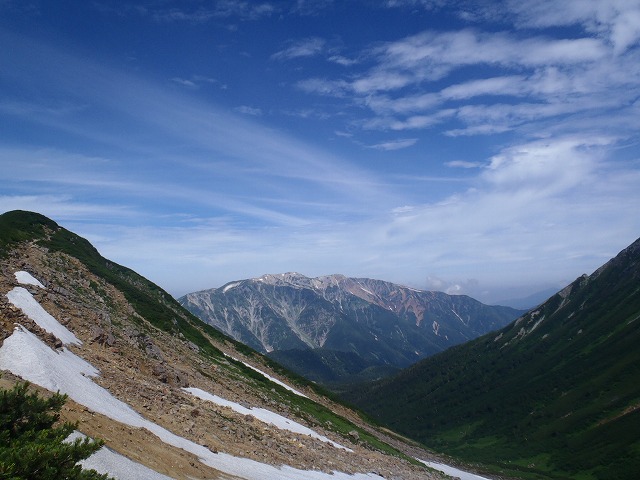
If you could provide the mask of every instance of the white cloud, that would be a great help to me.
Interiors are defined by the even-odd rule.
[[[386,0],[385,5],[391,8],[401,8],[421,6],[430,9],[434,9],[442,6],[446,4],[446,0]]]
[[[374,175],[350,162],[237,114],[232,114],[171,89],[87,61],[25,39],[12,39],[16,47],[2,59],[14,66],[18,77],[34,82],[44,78],[41,71],[46,70],[46,82],[39,82],[42,96],[53,98],[63,97],[78,104],[90,104],[92,115],[50,116],[23,111],[21,119],[37,126],[45,125],[61,135],[91,143],[97,151],[104,152],[110,166],[97,169],[87,166],[75,172],[70,165],[82,165],[87,159],[79,156],[74,163],[65,163],[64,158],[73,158],[73,152],[61,150],[62,155],[50,157],[57,168],[36,168],[44,159],[31,148],[20,150],[35,168],[24,174],[32,179],[43,177],[60,185],[70,185],[70,180],[77,180],[73,194],[85,198],[88,185],[99,186],[120,199],[125,192],[133,198],[155,199],[155,205],[173,208],[168,201],[164,205],[156,200],[178,196],[192,205],[206,205],[220,211],[243,212],[264,220],[300,224],[302,205],[321,204],[328,195],[360,210],[370,200],[383,198],[385,194]],[[180,178],[190,178],[191,189],[167,188],[178,180],[169,177],[178,168]],[[6,151],[2,161],[7,172],[28,171],[13,169],[16,152]],[[119,115],[125,122],[100,122],[100,114]],[[282,199],[289,201],[285,208],[276,202]],[[326,211],[326,207],[317,206],[316,212]]]
[[[640,40],[640,3],[636,0],[569,0],[559,3],[552,0],[518,1],[512,0],[507,3],[509,12],[516,14],[516,21],[520,26],[537,28],[576,25],[581,25],[589,31],[599,35],[610,42],[613,46],[616,53],[620,54]]]
[[[444,132],[445,136],[456,137],[472,136],[483,135],[490,135],[502,133],[512,130],[513,126],[504,124],[505,125],[500,125],[492,123],[488,123],[486,124],[476,125],[458,129],[451,129]]]
[[[344,56],[340,55],[333,55],[328,58],[329,61],[345,66],[350,66],[354,65],[358,63],[358,60],[348,58]]]
[[[386,142],[376,144],[369,147],[377,150],[392,151],[407,148],[412,146],[416,144],[418,140],[417,138],[410,138],[406,139],[402,139]]]
[[[353,137],[353,133],[341,131],[335,131],[334,133],[335,135],[340,137],[349,138]]]
[[[616,139],[570,136],[558,139],[546,138],[505,147],[480,173],[468,190],[425,204],[407,204],[407,198],[371,202],[358,218],[346,221],[342,215],[325,215],[302,223],[282,222],[248,226],[238,224],[230,215],[206,219],[195,213],[178,222],[150,223],[148,211],[133,212],[132,223],[110,223],[110,205],[83,206],[74,197],[0,198],[0,210],[20,208],[41,211],[95,243],[104,256],[131,267],[177,295],[267,273],[295,270],[311,276],[337,272],[383,279],[424,288],[426,275],[443,278],[442,290],[461,285],[460,293],[480,292],[497,284],[532,285],[572,280],[582,273],[589,273],[636,239],[640,228],[637,207],[640,203],[640,174],[633,164],[612,164],[607,155]],[[186,189],[181,193],[173,183],[147,192],[156,199],[169,193],[183,205],[188,196],[201,197],[207,193]],[[226,199],[222,197],[208,198],[212,206]],[[470,277],[479,282],[477,290],[471,291]]]
[[[302,57],[309,57],[317,55],[323,52],[326,42],[324,39],[317,37],[312,37],[292,42],[290,46],[273,54],[270,58],[278,60],[289,60]]]
[[[391,117],[386,116],[382,117],[376,117],[363,123],[364,129],[388,129],[398,131],[416,129],[421,129],[438,124],[455,115],[456,111],[452,109],[445,109],[437,112],[431,115],[414,115],[401,120]]]
[[[460,160],[453,160],[455,161],[450,161],[445,163],[446,166],[454,168],[462,168],[467,169],[478,168],[484,165],[483,163],[479,162],[472,162]]]
[[[190,88],[196,89],[200,87],[205,84],[219,84],[220,88],[224,88],[224,85],[221,85],[217,80],[213,78],[200,75],[192,75],[191,78],[174,77],[170,79],[174,83]]]
[[[505,23],[509,23],[520,29],[542,29],[550,27],[580,26],[590,33],[597,35],[612,45],[616,54],[620,54],[637,43],[640,38],[640,3],[636,0],[566,0],[562,2],[551,0],[509,0],[497,2],[458,2],[452,6],[452,2],[424,0],[388,0],[387,7],[421,7],[427,10],[440,9],[446,6],[458,9],[458,16],[466,21],[475,22],[483,20],[498,20]]]
[[[590,38],[564,39],[559,40],[537,37],[522,39],[506,33],[486,33],[469,30],[448,32],[424,32],[377,48],[373,51],[381,65],[369,74],[353,83],[361,87],[353,90],[362,91],[370,83],[378,91],[385,85],[388,90],[405,86],[401,81],[384,82],[377,79],[389,77],[415,83],[427,80],[436,80],[442,78],[454,69],[470,65],[489,65],[534,67],[558,64],[578,64],[583,62],[596,61],[604,57],[607,49],[599,40]]]
[[[429,129],[454,116],[461,123],[442,132],[449,136],[486,135],[500,133],[562,115],[587,112],[591,115],[601,109],[625,105],[634,97],[639,82],[633,80],[636,67],[627,67],[636,63],[630,56],[615,57],[610,46],[603,39],[586,36],[575,38],[552,38],[541,34],[525,37],[517,33],[497,32],[490,33],[471,29],[445,32],[427,31],[398,40],[378,45],[359,57],[368,59],[370,67],[364,70],[360,64],[350,78],[311,78],[297,82],[297,87],[306,92],[339,98],[351,98],[352,104],[366,106],[375,116],[355,122],[365,128],[386,130]],[[447,77],[457,70],[481,67],[482,77],[478,78],[467,72],[468,81],[446,85]],[[502,104],[481,105],[476,99],[491,96],[504,99]],[[436,82],[446,83],[443,88],[435,89]],[[493,76],[486,76],[486,71],[492,72]]]
[[[399,89],[417,81],[413,76],[397,71],[379,70],[371,73],[367,76],[362,77],[352,82],[350,87],[355,93],[363,95],[375,94],[380,91],[386,91]]]
[[[596,152],[600,152],[602,148],[611,144],[614,139],[606,138],[591,138],[570,137],[540,140],[506,149],[499,155],[494,156],[483,174],[483,179],[489,182],[499,191],[519,191],[534,190],[540,196],[563,192],[581,185],[595,181],[594,174],[597,166],[598,156]]]
[[[242,105],[243,106],[236,107],[234,110],[240,113],[253,116],[261,116],[263,112],[260,108],[258,108]]]
[[[300,89],[309,93],[312,93],[340,97],[344,96],[349,87],[349,82],[342,80],[332,80],[317,78],[311,78],[297,82],[296,86]]]
[[[640,230],[637,155],[631,151],[640,129],[640,58],[630,43],[636,34],[616,15],[570,13],[566,16],[575,38],[552,38],[557,30],[535,30],[561,20],[536,20],[522,8],[521,31],[491,33],[470,29],[459,32],[429,31],[344,55],[317,38],[285,45],[280,59],[303,58],[341,63],[344,68],[323,63],[329,73],[295,83],[300,91],[327,96],[319,101],[290,107],[289,114],[312,119],[328,119],[320,110],[332,102],[340,106],[345,125],[325,123],[325,135],[350,136],[354,142],[332,141],[339,147],[373,145],[383,151],[418,145],[424,148],[394,152],[402,171],[389,164],[382,174],[369,168],[364,148],[351,159],[332,154],[257,121],[250,102],[232,114],[175,85],[215,84],[212,78],[189,76],[158,84],[1,31],[0,43],[13,46],[0,56],[2,81],[31,85],[45,101],[10,99],[0,105],[1,112],[55,138],[57,147],[45,150],[29,145],[0,149],[0,164],[5,192],[0,199],[0,210],[23,209],[40,211],[96,242],[102,253],[143,273],[175,293],[183,293],[265,273],[296,270],[312,276],[338,272],[386,279],[423,288],[426,274],[444,278],[445,289],[474,277],[483,286],[497,281],[509,283],[566,280],[595,268],[636,238]],[[457,179],[447,178],[426,164],[466,169]],[[500,134],[495,142],[474,142],[463,136]],[[397,132],[398,140],[384,141],[372,130]],[[76,154],[88,148],[97,153],[93,158]],[[422,2],[401,2],[416,9]]]
[[[487,78],[473,80],[460,84],[455,84],[441,90],[440,95],[446,99],[457,100],[470,98],[482,95],[519,96],[531,93],[526,87],[526,78],[520,75],[516,76],[507,76]]]
[[[135,210],[129,207],[116,204],[82,202],[67,194],[44,194],[34,195],[0,195],[0,213],[15,210],[24,210],[37,212],[49,217],[67,220],[74,220],[100,218],[106,221],[117,217],[120,221],[128,219],[133,219],[138,216]]]
[[[430,92],[426,93],[421,93],[414,95],[408,95],[394,98],[384,95],[374,95],[367,97],[364,104],[378,114],[387,113],[396,113],[407,114],[413,112],[419,112],[432,109],[441,104],[443,100],[440,95]]]
[[[184,86],[191,88],[197,88],[197,87],[196,83],[191,80],[181,78],[177,77],[173,77],[175,78],[171,78],[171,81]]]

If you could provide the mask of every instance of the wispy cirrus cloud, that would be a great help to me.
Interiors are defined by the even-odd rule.
[[[277,52],[272,55],[271,58],[277,60],[289,60],[302,57],[310,57],[323,53],[326,43],[324,39],[317,37],[311,37],[300,40],[290,42],[290,45],[284,49]]]
[[[378,45],[360,57],[368,59],[368,67],[358,65],[350,77],[334,78],[311,78],[297,82],[297,87],[305,92],[339,98],[351,98],[352,104],[366,106],[374,116],[356,123],[368,129],[415,130],[432,128],[447,119],[459,124],[442,132],[449,136],[472,135],[486,135],[504,132],[563,115],[602,115],[606,108],[619,108],[634,100],[639,90],[637,52],[616,53],[612,44],[603,38],[584,36],[572,38],[554,38],[540,34],[523,36],[515,32],[484,32],[468,28],[463,30],[445,32],[427,31],[395,41]],[[455,83],[447,82],[452,73],[465,68],[467,80]],[[485,105],[481,102],[490,97],[494,97]]]
[[[485,165],[481,162],[473,162],[461,160],[454,160],[452,161],[445,162],[445,165],[449,167],[456,168],[473,169],[481,167]]]
[[[333,55],[329,57],[328,58],[329,61],[346,67],[355,65],[360,62],[356,59],[346,57],[342,55]]]
[[[261,116],[263,113],[262,109],[256,107],[252,107],[244,105],[237,107],[234,110],[238,112],[246,115],[257,116]]]
[[[408,206],[394,212],[394,217],[372,235],[380,241],[393,243],[394,258],[386,257],[387,261],[404,263],[403,252],[413,251],[426,239],[438,238],[435,249],[425,253],[424,269],[432,275],[453,282],[465,281],[469,269],[495,268],[504,275],[513,276],[515,283],[526,263],[527,278],[533,282],[541,281],[550,272],[541,265],[553,263],[555,272],[570,276],[568,265],[579,265],[587,274],[616,253],[612,252],[605,259],[596,254],[593,247],[607,236],[601,228],[618,230],[640,202],[640,194],[632,184],[640,179],[640,172],[630,164],[611,168],[607,152],[616,142],[616,138],[567,136],[522,143],[505,148],[487,164],[455,164],[480,168],[480,175],[472,188],[455,194],[436,203]],[[574,239],[574,251],[583,252],[581,257],[569,255],[560,246],[568,234]],[[499,230],[500,245],[492,244]],[[541,263],[531,264],[533,252]],[[629,243],[635,239],[628,232],[625,238]],[[621,202],[618,208],[610,209],[617,202]],[[567,283],[574,278],[565,278]]]
[[[370,145],[369,148],[386,151],[391,151],[403,149],[410,147],[414,145],[418,142],[418,138],[407,138],[405,139],[401,139]]]
[[[262,17],[271,15],[277,10],[271,3],[257,3],[244,1],[224,0],[218,0],[209,7],[205,6],[199,6],[196,8],[189,8],[189,5],[184,4],[179,7],[169,8],[160,8],[145,6],[136,10],[142,14],[148,16],[159,22],[177,22],[204,23],[214,19],[231,19],[236,18],[242,20],[256,20]]]
[[[252,121],[243,115],[226,112],[169,88],[105,66],[92,63],[35,41],[3,34],[1,38],[17,47],[0,58],[3,72],[8,64],[17,77],[10,81],[36,86],[49,103],[61,99],[79,105],[88,105],[84,110],[45,114],[44,108],[12,109],[9,113],[32,125],[35,130],[45,127],[57,132],[59,148],[48,152],[23,151],[24,165],[31,165],[27,176],[33,180],[42,175],[43,185],[73,187],[79,198],[97,186],[104,189],[106,196],[153,199],[156,204],[169,207],[171,203],[157,200],[177,195],[198,210],[198,205],[249,216],[267,223],[303,224],[305,217],[321,216],[329,210],[326,204],[300,212],[328,193],[335,199],[345,195],[354,201],[346,202],[357,210],[365,208],[368,199],[381,198],[380,184],[374,175],[349,162]],[[90,173],[83,168],[72,169],[87,162],[69,162],[75,153],[64,146],[66,142],[75,143],[79,140],[101,154],[95,155],[109,160],[99,168],[92,164]],[[9,173],[21,152],[2,151],[2,170]],[[182,179],[190,179],[193,188],[185,192],[167,186]],[[253,117],[259,111],[254,107],[245,107],[239,112]],[[119,121],[102,122],[106,114]],[[290,200],[278,204],[277,199]],[[16,183],[28,180],[15,178]]]
[[[477,22],[482,20],[497,21],[514,25],[518,29],[542,29],[552,27],[579,26],[603,39],[612,46],[616,54],[622,53],[640,40],[640,5],[637,1],[619,0],[595,0],[586,2],[582,0],[567,0],[560,3],[550,0],[504,0],[492,2],[479,2],[464,0],[449,2],[442,0],[388,0],[384,6],[392,8],[422,8],[428,11],[452,8],[460,18],[472,22]]]
[[[169,80],[179,85],[189,88],[197,89],[204,85],[216,85],[222,89],[226,89],[226,85],[223,84],[214,78],[200,75],[193,75],[188,78],[174,77]]]
[[[612,45],[615,53],[620,54],[640,40],[640,4],[634,1],[614,0],[585,2],[578,0],[568,0],[559,4],[549,0],[523,2],[515,1],[506,2],[508,11],[516,16],[516,26],[528,28],[537,28],[576,25],[581,25],[588,31],[598,35]]]
[[[418,130],[423,129],[437,125],[453,117],[457,114],[455,109],[442,109],[436,110],[433,114],[413,115],[399,119],[393,116],[379,116],[365,121],[361,124],[363,128],[369,130],[374,129],[399,131],[406,130]]]
[[[349,82],[345,80],[334,80],[319,78],[310,78],[297,82],[296,87],[308,93],[312,93],[317,94],[338,97],[344,97],[352,90]]]
[[[600,40],[591,38],[563,39],[551,39],[544,37],[521,38],[512,34],[499,32],[489,33],[467,29],[458,31],[444,32],[428,31],[377,47],[372,51],[379,64],[370,70],[364,77],[354,82],[354,91],[363,90],[368,83],[374,91],[400,88],[410,84],[441,79],[454,70],[465,66],[484,65],[507,67],[531,67],[558,65],[573,65],[601,60],[606,54],[607,48]],[[385,77],[395,78],[395,81],[379,81]]]

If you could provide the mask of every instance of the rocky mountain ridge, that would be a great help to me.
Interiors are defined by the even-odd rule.
[[[10,212],[0,216],[0,353],[1,385],[7,387],[20,377],[30,380],[36,389],[66,392],[71,396],[62,412],[64,420],[79,420],[83,434],[104,439],[111,451],[166,478],[193,479],[251,479],[264,478],[369,480],[383,477],[411,479],[440,477],[379,439],[386,435],[362,420],[358,414],[328,398],[310,383],[294,378],[273,362],[200,322],[175,302],[165,291],[130,270],[103,258],[88,242],[42,216],[28,212]],[[290,429],[298,425],[312,431],[314,435],[296,433]],[[416,449],[395,437],[396,447]],[[429,456],[427,452],[412,455]]]
[[[203,320],[236,339],[270,356],[300,374],[315,381],[352,381],[357,377],[378,376],[410,365],[423,358],[501,327],[518,317],[523,311],[497,306],[487,306],[467,296],[452,296],[441,292],[423,291],[379,280],[347,277],[339,274],[310,278],[298,273],[266,274],[258,278],[231,282],[219,288],[190,293],[178,300],[182,305]]]

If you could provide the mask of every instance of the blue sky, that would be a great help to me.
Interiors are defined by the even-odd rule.
[[[295,271],[311,276],[338,273],[389,280],[419,288],[468,294],[488,303],[563,284],[592,271],[640,236],[640,1],[526,0],[509,1],[371,0],[330,1],[133,0],[126,2],[0,0],[0,210],[37,210],[92,241],[104,255],[137,271],[177,295],[267,273]]]

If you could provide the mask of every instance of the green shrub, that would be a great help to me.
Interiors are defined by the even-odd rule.
[[[103,445],[103,441],[86,438],[65,443],[65,439],[79,426],[71,422],[59,423],[59,413],[68,396],[57,393],[49,398],[43,398],[36,393],[28,393],[28,383],[17,383],[11,390],[0,389],[0,479],[21,480],[59,479],[72,480],[108,480],[108,476],[99,474],[94,470],[83,470],[78,462],[90,456]]]

